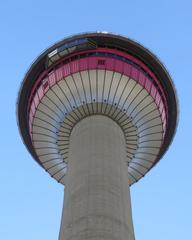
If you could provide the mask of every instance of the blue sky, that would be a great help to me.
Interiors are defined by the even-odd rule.
[[[192,167],[191,148],[192,126],[192,81],[191,77],[192,65],[192,2],[188,0],[179,1],[175,0],[165,0],[157,1],[151,0],[141,1],[137,0],[101,1],[74,0],[66,1],[43,1],[26,1],[22,0],[14,1],[7,0],[0,3],[0,28],[1,32],[0,41],[0,67],[1,71],[0,80],[1,85],[0,98],[0,107],[1,111],[0,124],[1,169],[0,180],[0,239],[7,240],[53,240],[58,238],[63,198],[63,187],[48,176],[31,157],[23,145],[17,129],[16,118],[16,100],[20,84],[24,75],[32,62],[44,49],[66,36],[77,33],[91,31],[108,31],[121,34],[136,40],[148,48],[161,59],[172,76],[178,93],[180,109],[180,119],[177,133],[169,150],[157,166],[138,183],[131,188],[133,215],[136,240],[172,240],[190,239],[192,224],[192,179],[191,175]]]

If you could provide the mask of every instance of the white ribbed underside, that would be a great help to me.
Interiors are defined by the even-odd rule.
[[[73,74],[60,81],[48,90],[37,108],[33,122],[32,137],[35,150],[44,168],[58,181],[64,184],[67,167],[70,134],[76,123],[89,115],[98,114],[104,115],[109,117],[119,124],[125,134],[126,144],[127,158],[129,177],[129,183],[131,184],[139,180],[151,167],[154,163],[156,159],[160,149],[163,136],[162,120],[157,106],[154,100],[144,88],[135,81],[120,73],[104,70],[90,70]]]

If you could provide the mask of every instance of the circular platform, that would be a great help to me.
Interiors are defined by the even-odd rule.
[[[27,73],[21,87],[18,100],[18,123],[22,137],[28,149],[38,163],[53,177],[59,182],[65,185],[65,176],[67,169],[70,135],[74,126],[84,118],[93,115],[104,115],[116,122],[123,130],[126,142],[127,164],[129,175],[129,183],[132,184],[142,177],[158,162],[168,147],[174,135],[177,121],[177,102],[174,88],[169,75],[157,58],[139,44],[121,36],[105,33],[86,33],[64,39],[47,50],[35,61]]]

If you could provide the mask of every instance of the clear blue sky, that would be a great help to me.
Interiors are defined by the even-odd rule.
[[[179,98],[180,108],[180,119],[177,134],[169,150],[158,165],[143,179],[131,188],[133,213],[136,240],[172,240],[191,239],[192,219],[192,144],[191,140],[192,134],[192,7],[192,1],[163,0],[159,1],[149,0],[144,1],[138,0],[131,1],[127,0],[111,1],[98,0],[94,1],[79,0],[61,1],[39,0],[27,1],[21,0],[15,1],[5,0],[0,2],[0,67],[1,71],[0,80],[1,85],[0,98],[0,108],[1,112],[0,123],[0,145],[1,153],[0,162],[1,166],[0,179],[0,240],[54,240],[58,238],[63,198],[63,187],[48,176],[31,157],[23,145],[17,129],[16,118],[16,100],[20,84],[25,73],[34,59],[47,47],[66,36],[77,33],[89,31],[109,31],[121,34],[136,40],[148,48],[160,58],[170,72],[176,86]]]

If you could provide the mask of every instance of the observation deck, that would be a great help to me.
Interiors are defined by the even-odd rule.
[[[177,119],[177,101],[173,84],[169,75],[160,61],[150,52],[139,44],[127,38],[114,34],[98,32],[99,33],[85,33],[66,38],[44,51],[31,66],[24,79],[19,93],[18,104],[18,123],[21,135],[26,146],[36,161],[54,178],[60,183],[65,184],[65,176],[67,171],[71,132],[76,124],[86,117],[94,115],[102,115],[111,119],[119,125],[124,134],[126,145],[126,160],[129,179],[128,184],[133,184],[141,178],[159,161],[171,142],[176,129]]]

